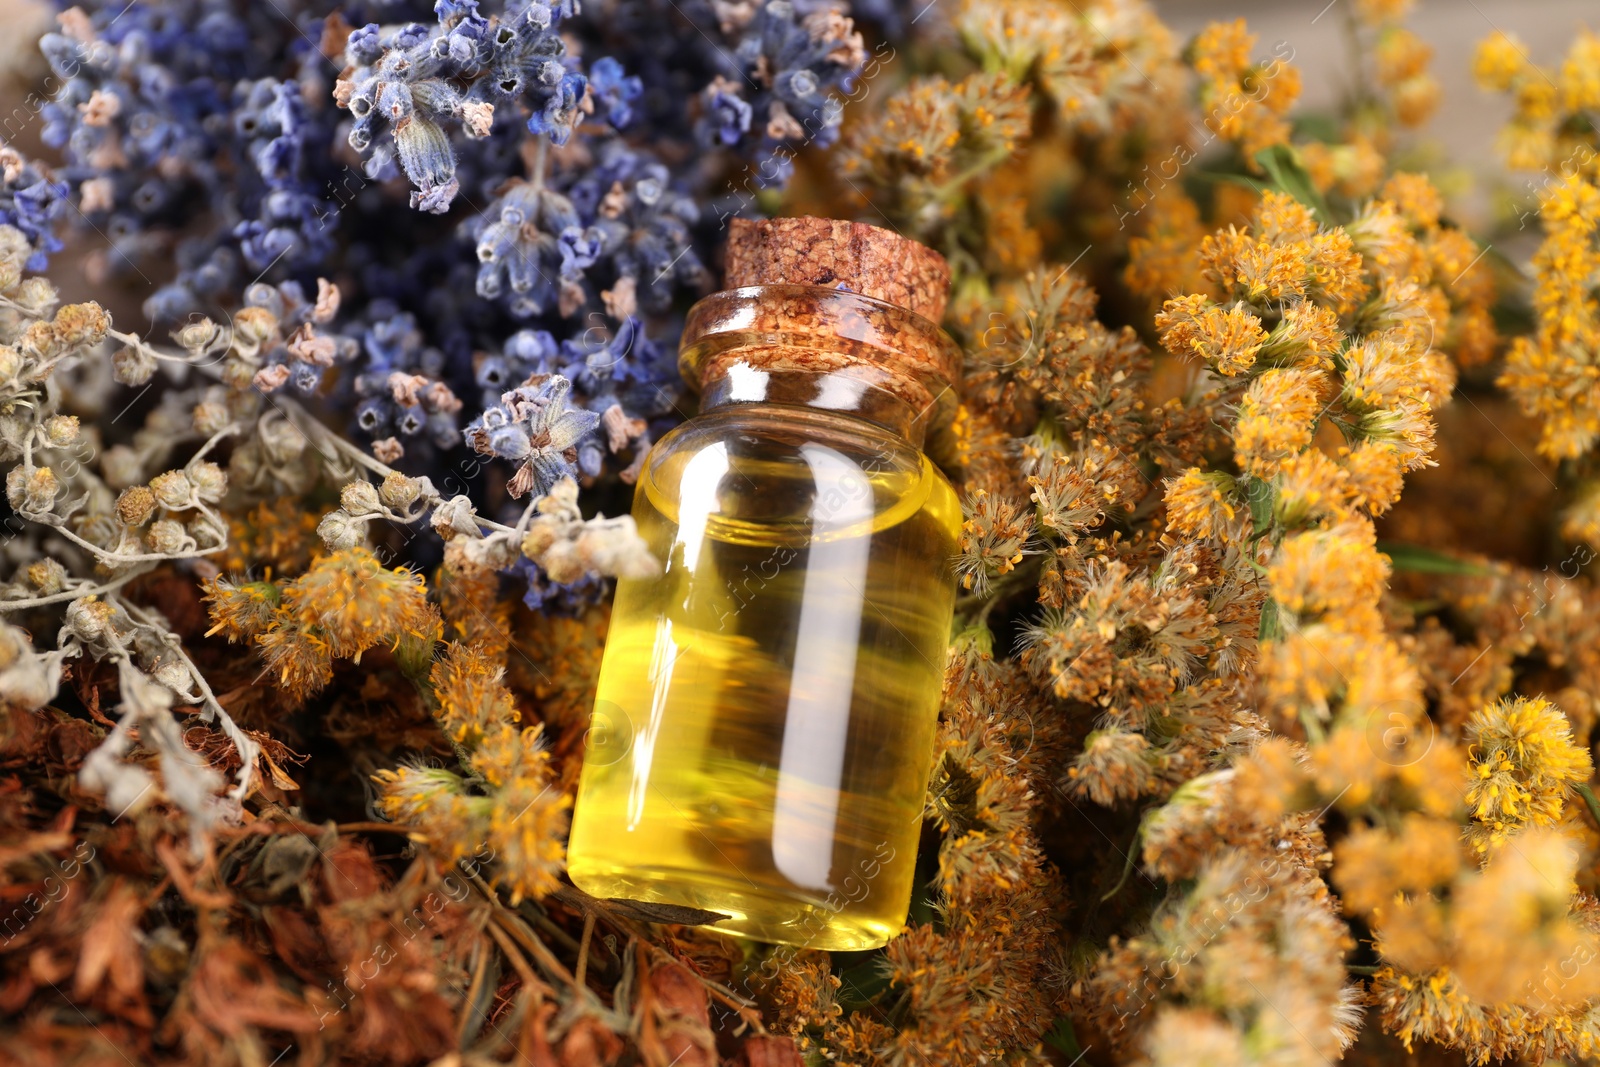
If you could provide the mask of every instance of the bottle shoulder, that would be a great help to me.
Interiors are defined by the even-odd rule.
[[[706,515],[730,533],[742,530],[745,537],[786,540],[792,537],[841,536],[884,529],[926,511],[954,537],[960,522],[959,502],[947,478],[926,456],[899,437],[869,423],[824,412],[773,405],[751,406],[705,413],[677,427],[657,443],[640,475],[639,492],[656,512],[675,522]]]

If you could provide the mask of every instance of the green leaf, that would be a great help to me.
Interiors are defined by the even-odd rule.
[[[1056,1018],[1054,1025],[1043,1037],[1044,1042],[1069,1056],[1077,1057],[1082,1055],[1070,1018],[1066,1016]]]
[[[1323,224],[1331,224],[1332,220],[1327,203],[1315,187],[1308,173],[1299,161],[1293,149],[1284,145],[1275,145],[1258,151],[1253,158],[1267,174],[1276,188],[1286,193],[1310,209]]]
[[[1488,576],[1494,572],[1482,565],[1455,557],[1424,546],[1398,542],[1378,541],[1377,550],[1388,556],[1395,571],[1470,576]]]
[[[1250,476],[1240,484],[1250,509],[1254,534],[1261,535],[1271,528],[1276,493],[1271,483]]]
[[[834,953],[835,972],[841,983],[837,996],[839,1003],[848,1010],[862,1010],[875,1003],[891,986],[892,970],[886,963],[881,950],[873,950],[869,953],[851,954]],[[849,961],[839,965],[848,955]]]
[[[1274,640],[1282,636],[1283,632],[1278,607],[1275,601],[1269,597],[1264,601],[1261,612],[1258,640],[1264,642]]]

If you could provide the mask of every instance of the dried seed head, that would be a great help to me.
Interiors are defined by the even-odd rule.
[[[391,471],[385,478],[379,490],[379,496],[383,503],[397,510],[407,508],[420,497],[420,488],[417,481],[398,472]]]
[[[161,519],[152,523],[146,534],[146,544],[151,552],[163,554],[177,554],[185,549],[188,538],[184,525],[176,520],[170,519]]]
[[[218,401],[206,401],[196,405],[193,411],[193,418],[196,431],[209,437],[219,432],[233,420],[226,405]]]
[[[215,503],[221,500],[227,489],[227,475],[221,467],[213,462],[204,461],[192,465],[187,472],[188,479],[192,483],[195,493],[202,502]]]
[[[363,478],[346,484],[341,491],[341,503],[343,510],[354,516],[366,515],[380,512],[382,508],[379,492],[376,486]]]
[[[192,355],[199,355],[220,337],[221,328],[209,318],[203,317],[188,323],[172,332],[172,336],[178,345],[186,350]]]
[[[23,280],[12,297],[13,302],[19,305],[25,314],[36,316],[42,315],[58,301],[58,293],[53,284],[41,276],[33,276]]]
[[[330,551],[341,551],[353,548],[362,540],[362,526],[352,521],[352,516],[341,508],[326,515],[317,525],[317,533]]]
[[[179,510],[193,506],[195,490],[187,475],[182,471],[173,470],[156,476],[150,483],[150,490],[163,507],[175,510]]]
[[[68,574],[61,563],[51,558],[44,558],[35,561],[28,566],[26,573],[29,584],[42,595],[52,595],[64,589]]]
[[[67,445],[76,440],[79,434],[79,419],[75,416],[55,415],[46,420],[43,427],[46,440],[52,445],[59,447]]]
[[[109,486],[113,488],[126,488],[141,482],[143,477],[143,465],[137,453],[127,445],[117,444],[107,450],[102,461],[102,475]]]
[[[25,514],[43,514],[49,511],[61,487],[58,479],[49,467],[39,467],[30,472],[20,465],[8,472],[6,486],[8,502],[17,510]]]
[[[276,464],[292,464],[300,458],[308,444],[305,434],[297,427],[286,421],[265,422],[260,426],[259,433],[260,441],[269,461]]]
[[[187,665],[177,656],[163,657],[153,668],[150,673],[156,681],[179,694],[186,693],[193,685],[193,675]]]
[[[462,494],[440,504],[434,511],[431,521],[432,528],[444,540],[448,541],[457,536],[478,537],[481,533],[474,517],[475,513],[469,498]]]
[[[278,319],[269,310],[259,307],[247,307],[240,310],[234,315],[233,322],[234,332],[236,340],[253,349],[273,335],[278,326]]]
[[[156,369],[157,362],[153,354],[143,347],[124,346],[116,351],[113,356],[113,376],[118,383],[130,386],[139,386],[147,383],[153,375]]]
[[[85,597],[73,601],[69,604],[65,614],[65,626],[74,636],[83,641],[93,642],[99,640],[104,633],[115,610],[112,605],[93,597]]]

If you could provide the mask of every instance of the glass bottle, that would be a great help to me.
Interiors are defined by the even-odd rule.
[[[678,905],[726,913],[714,930],[831,951],[880,946],[902,928],[908,911],[954,598],[951,570],[961,518],[957,494],[920,449],[926,428],[950,415],[960,352],[939,327],[949,275],[942,257],[919,244],[865,224],[806,218],[734,223],[728,251],[728,288],[697,303],[686,323],[679,368],[702,395],[700,413],[657,442],[639,476],[632,515],[665,572],[658,578],[618,582],[569,845],[568,866],[573,883],[595,896]]]

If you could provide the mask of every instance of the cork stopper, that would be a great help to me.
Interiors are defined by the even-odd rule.
[[[871,408],[919,442],[927,429],[947,424],[955,406],[955,387],[961,372],[961,350],[938,325],[948,298],[949,268],[943,257],[928,247],[877,227],[848,221],[803,217],[761,221],[733,220],[727,254],[726,288],[699,301],[688,313],[678,357],[684,380],[702,394],[702,405],[769,399],[781,392],[792,402],[853,412],[866,418]]]
[[[726,254],[726,287],[789,284],[822,286],[853,292],[909,310],[936,324],[943,318],[951,275],[945,257],[927,246],[887,230],[864,223],[813,217],[797,217],[762,220],[733,219]]]

